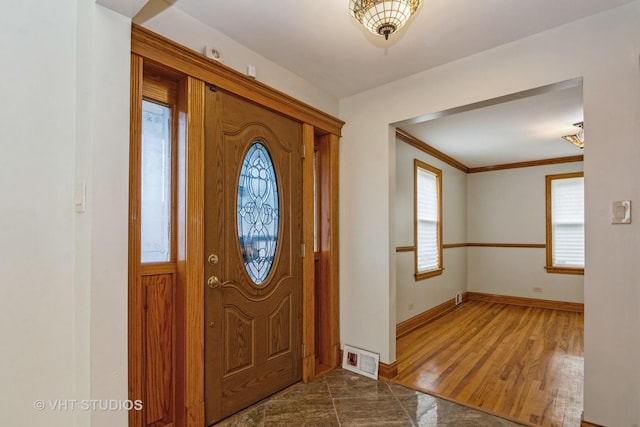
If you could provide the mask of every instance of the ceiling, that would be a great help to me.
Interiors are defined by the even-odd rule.
[[[384,37],[371,34],[351,17],[348,10],[349,0],[150,0],[149,3],[159,2],[168,3],[221,32],[243,45],[339,98],[346,97],[443,64],[561,25],[634,1],[633,0],[424,0],[421,7],[407,25],[385,41]],[[439,118],[421,123],[402,124],[401,128],[421,140],[470,167],[476,167],[581,154],[580,150],[560,138],[561,134],[578,131],[571,124],[582,120],[582,86],[575,84],[573,88],[553,90],[489,105],[476,106],[444,114]],[[117,3],[125,0],[96,0],[102,3]]]
[[[349,0],[171,0],[174,6],[317,86],[341,98],[552,28],[633,1],[625,0],[425,0],[409,23],[386,41],[384,37],[372,34],[350,16],[348,9]]]
[[[581,79],[572,81],[566,82],[511,95],[469,106],[462,106],[451,111],[439,112],[435,118],[428,117],[408,122],[418,121],[413,124],[400,124],[399,128],[413,136],[471,168],[581,155],[583,150],[562,139],[561,135],[574,134],[580,129],[572,125],[583,120],[582,89]]]

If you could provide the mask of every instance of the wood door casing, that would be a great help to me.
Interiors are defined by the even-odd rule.
[[[303,266],[303,303],[304,381],[311,381],[315,376],[315,358],[318,353],[315,348],[315,333],[326,333],[330,338],[329,364],[334,367],[339,365],[339,335],[338,192],[339,146],[343,121],[231,69],[196,52],[133,23],[131,31],[131,106],[130,153],[129,306],[129,399],[146,401],[143,411],[129,411],[129,424],[133,427],[160,424],[146,416],[148,411],[160,413],[150,407],[145,396],[148,388],[167,381],[160,378],[146,378],[150,375],[167,375],[162,367],[175,366],[175,376],[170,393],[162,392],[162,399],[152,401],[163,405],[162,414],[175,414],[174,419],[164,416],[163,424],[179,427],[201,427],[205,425],[204,299],[206,286],[203,282],[206,255],[204,251],[205,141],[204,135],[205,119],[204,106],[208,83],[302,123],[307,156],[304,162],[303,189],[305,204],[303,237],[308,251]],[[176,150],[176,261],[170,270],[154,268],[148,271],[140,265],[140,229],[138,210],[140,184],[139,155],[138,148],[141,135],[143,84],[147,79],[174,82],[174,90],[156,92],[176,95],[177,99]],[[314,137],[323,139],[330,146],[328,167],[329,181],[327,220],[330,225],[330,234],[327,294],[322,295],[323,307],[328,307],[328,319],[318,319],[314,313],[314,265],[310,250],[313,245],[313,166],[309,161],[313,149]],[[162,316],[155,316],[151,326],[145,312],[145,291],[141,281],[148,275],[174,274],[175,300],[172,304],[159,303],[164,309]],[[145,334],[169,330],[163,322],[173,316],[173,339],[167,333],[161,340],[172,339],[172,351],[154,352],[160,364],[150,369],[145,347]],[[170,296],[157,288],[154,297]]]
[[[302,261],[300,251],[302,240],[302,187],[301,124],[224,92],[207,89],[205,104],[205,258],[214,253],[218,258],[217,264],[204,261],[205,284],[212,275],[220,279],[220,286],[205,289],[205,401],[206,423],[210,424],[302,379],[301,358],[301,323]],[[272,268],[264,282],[256,286],[245,268],[238,238],[237,217],[237,200],[241,166],[248,149],[256,142],[261,142],[269,152],[276,174],[279,197],[279,236]]]

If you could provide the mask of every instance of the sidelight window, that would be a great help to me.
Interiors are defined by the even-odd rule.
[[[142,263],[171,261],[171,215],[172,209],[171,168],[171,108],[161,104],[144,100],[143,107],[141,166],[141,259]]]

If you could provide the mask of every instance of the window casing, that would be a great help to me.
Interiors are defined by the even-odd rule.
[[[414,239],[416,248],[415,255],[415,279],[420,280],[442,274],[443,269],[442,264],[442,175],[442,171],[416,159],[414,163],[414,202],[415,210]]]
[[[172,81],[145,75],[142,88],[140,135],[140,144],[133,159],[136,163],[133,169],[138,176],[137,194],[134,200],[137,205],[139,234],[139,260],[144,269],[162,264],[167,266],[175,264],[176,256],[176,208],[177,122],[178,116],[176,84]]]
[[[551,175],[546,176],[546,249],[547,253],[546,270],[550,273],[577,274],[584,274],[584,180],[582,172],[565,174]]]

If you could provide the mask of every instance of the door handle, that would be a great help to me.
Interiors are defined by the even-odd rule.
[[[222,282],[220,280],[217,276],[213,275],[208,278],[207,282],[207,286],[212,289],[217,289],[233,282],[232,280],[229,280]]]
[[[208,278],[207,283],[208,287],[212,289],[215,289],[221,286],[221,284],[219,279],[217,276],[213,275]]]

